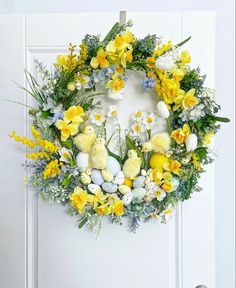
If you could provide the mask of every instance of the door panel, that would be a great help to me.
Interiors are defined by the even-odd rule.
[[[26,238],[20,237],[25,242],[26,252],[26,288],[60,288],[69,287],[73,288],[108,287],[140,287],[181,288],[194,287],[201,284],[214,288],[214,196],[214,167],[212,166],[200,181],[204,191],[193,196],[192,200],[180,206],[175,215],[166,226],[155,221],[141,225],[136,234],[128,233],[127,222],[122,226],[111,225],[105,221],[101,232],[97,239],[87,229],[79,230],[76,226],[76,219],[66,215],[63,207],[45,203],[29,188],[27,194],[22,196],[26,204]],[[23,43],[18,41],[20,46],[25,52],[25,67],[36,76],[34,60],[38,59],[48,65],[53,63],[57,54],[66,52],[69,43],[79,44],[83,36],[87,33],[105,35],[113,24],[119,19],[118,13],[85,13],[80,14],[34,15],[21,16],[21,21],[25,22],[22,28]],[[164,12],[142,13],[128,12],[126,18],[134,21],[133,31],[137,37],[155,33],[176,43],[191,35],[193,40],[184,47],[192,52],[193,64],[203,66],[203,72],[213,76],[208,78],[208,85],[214,85],[214,14],[198,12]],[[125,93],[125,99],[118,105],[123,117],[122,124],[124,128],[128,117],[137,107],[143,107],[144,99],[147,106],[153,103],[149,96],[144,94],[141,90],[136,88],[139,81],[131,75]],[[14,144],[6,149],[9,141],[4,143],[8,158],[11,153],[16,153],[18,165],[23,161],[22,156]],[[18,124],[26,124],[30,135],[30,118],[26,123],[24,108],[19,115]],[[14,167],[14,171],[18,176],[21,172],[19,165]],[[24,206],[22,202],[19,211],[24,211]],[[31,99],[27,98],[28,105],[33,104]],[[13,125],[8,124],[7,129],[11,130]],[[3,173],[10,174],[10,168]],[[204,41],[204,45],[198,44]]]

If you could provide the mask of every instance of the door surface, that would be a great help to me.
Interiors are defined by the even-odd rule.
[[[23,106],[5,102],[0,104],[1,135],[0,163],[1,167],[1,194],[0,227],[5,250],[0,261],[1,271],[4,271],[0,286],[4,288],[83,288],[122,287],[141,288],[145,287],[156,288],[193,288],[201,284],[210,288],[214,286],[214,166],[208,167],[200,182],[203,191],[192,196],[191,201],[184,203],[166,225],[153,222],[141,225],[136,234],[131,234],[128,230],[127,225],[117,226],[105,222],[101,233],[97,239],[87,230],[77,230],[75,219],[67,216],[63,207],[45,203],[31,190],[24,186],[24,169],[20,166],[24,161],[25,151],[5,137],[10,131],[15,130],[22,134],[30,134],[30,120]],[[53,63],[57,54],[66,52],[69,43],[79,44],[85,34],[106,34],[113,24],[119,20],[119,13],[88,14],[29,15],[6,15],[0,17],[0,24],[2,28],[0,51],[5,55],[2,65],[5,72],[1,80],[1,98],[22,102],[32,105],[32,100],[16,87],[11,81],[11,79],[25,86],[23,71],[24,67],[36,76],[34,62],[35,58],[49,66]],[[196,12],[156,12],[154,13],[127,13],[127,18],[134,22],[133,31],[138,38],[150,34],[156,34],[177,43],[191,35],[191,41],[184,47],[192,53],[192,67],[201,66],[202,72],[208,74],[206,85],[214,87],[214,13]],[[151,101],[147,94],[144,102],[140,91],[136,88],[139,80],[131,76],[126,89],[126,98],[119,106],[121,115],[131,114],[137,107],[150,105]]]

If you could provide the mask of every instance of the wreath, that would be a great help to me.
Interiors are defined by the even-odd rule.
[[[160,37],[149,35],[142,39],[137,39],[130,30],[131,21],[123,25],[116,23],[102,41],[99,36],[86,35],[77,50],[75,45],[70,44],[68,54],[57,56],[55,63],[50,71],[37,60],[37,69],[42,81],[40,85],[30,73],[26,72],[27,88],[22,88],[35,99],[36,107],[29,107],[29,115],[33,117],[32,139],[17,135],[14,130],[10,135],[14,140],[27,146],[28,150],[25,167],[31,171],[26,183],[35,187],[45,200],[66,205],[69,214],[78,217],[79,228],[86,224],[98,233],[103,219],[107,216],[112,222],[121,224],[124,216],[129,219],[131,231],[135,231],[141,221],[156,219],[165,223],[179,202],[188,199],[194,191],[200,191],[198,180],[206,164],[212,163],[214,154],[211,139],[220,127],[218,122],[228,122],[229,119],[216,116],[220,107],[214,100],[215,91],[204,86],[205,75],[201,75],[199,68],[195,69],[190,68],[191,57],[188,51],[180,51],[180,47],[191,39],[189,38],[174,46],[172,42],[164,43]],[[122,130],[119,121],[119,112],[115,104],[126,96],[123,89],[128,79],[127,70],[137,71],[142,74],[141,89],[154,91],[156,104],[148,109],[140,109],[132,114],[126,130]],[[103,102],[108,100],[113,104],[107,107]]]

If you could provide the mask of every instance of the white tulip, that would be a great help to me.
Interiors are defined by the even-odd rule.
[[[158,114],[162,119],[166,119],[168,118],[170,114],[168,109],[167,106],[164,101],[159,101],[157,105],[157,110]]]
[[[118,101],[123,100],[124,96],[124,92],[122,88],[121,90],[120,90],[116,92],[114,92],[111,90],[108,91],[107,97],[115,101]]]
[[[173,60],[170,56],[168,56],[162,55],[164,56],[160,56],[156,61],[155,64],[156,68],[161,70],[168,71],[172,69],[175,65],[175,64]]]
[[[186,144],[186,148],[187,152],[194,151],[197,147],[197,141],[198,143],[197,136],[195,134],[191,134],[187,137]]]

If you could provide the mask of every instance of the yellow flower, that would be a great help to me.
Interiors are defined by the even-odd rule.
[[[165,180],[162,185],[161,188],[165,190],[167,192],[172,192],[174,188],[173,184],[169,181]]]
[[[134,37],[132,33],[133,32],[127,31],[125,31],[122,35],[123,38],[125,42],[129,44],[133,42],[134,42]]]
[[[214,132],[212,131],[207,132],[204,136],[203,140],[203,144],[206,146],[210,144],[211,144],[212,139],[214,136]]]
[[[191,131],[190,132],[190,128],[189,125],[185,124],[184,125],[182,128],[179,128],[175,130],[171,133],[171,137],[175,140],[176,143],[180,144],[184,142],[187,138]]]
[[[41,151],[39,152],[35,152],[29,153],[25,156],[28,158],[34,160],[38,160],[40,158],[44,158],[49,160],[50,158],[49,154],[47,152]]]
[[[202,169],[199,159],[199,158],[194,152],[192,155],[192,162],[195,168],[199,171],[203,170]]]
[[[43,173],[43,178],[45,179],[56,176],[56,175],[60,174],[60,166],[62,166],[62,163],[59,163],[59,161],[57,159],[52,161],[47,164]]]
[[[74,189],[74,193],[69,196],[71,206],[77,210],[80,214],[84,212],[85,206],[87,202],[88,195],[86,191],[79,187],[77,187]]]
[[[97,214],[101,215],[101,216],[105,214],[107,207],[104,203],[103,205],[101,205],[98,207],[96,209]]]
[[[106,86],[106,88],[107,88],[111,89],[113,93],[117,92],[124,87],[125,83],[124,80],[123,80],[119,78],[118,73],[117,74],[115,73],[112,78],[113,79],[109,80]]]
[[[83,108],[80,106],[71,106],[69,109],[64,112],[64,116],[63,120],[67,123],[74,122],[79,123],[83,122],[83,118],[85,115]]]
[[[132,183],[133,181],[131,179],[127,178],[126,177],[123,184],[131,188],[132,187]]]
[[[64,121],[62,120],[58,120],[55,125],[61,132],[61,139],[62,141],[66,141],[70,136],[74,136],[78,131],[78,123],[74,123],[68,124]]]
[[[122,51],[119,56],[121,61],[122,66],[125,68],[126,68],[126,62],[131,62],[132,60],[132,53],[129,49],[127,52]]]
[[[156,153],[152,155],[149,162],[150,167],[154,169],[156,168],[160,170],[159,171],[163,172],[163,165],[168,162],[168,158],[164,155],[162,154]]]
[[[170,168],[173,173],[179,175],[181,167],[181,163],[176,160],[172,160],[170,164]]]
[[[191,62],[191,57],[189,52],[187,51],[182,51],[180,61],[182,62],[180,63],[187,64]]]
[[[170,181],[172,178],[172,174],[169,172],[164,172],[163,175],[163,179],[167,181]]]
[[[123,201],[119,200],[117,201],[115,201],[114,206],[114,212],[116,216],[122,216],[124,213],[124,205]]]
[[[163,177],[163,174],[161,168],[156,168],[152,170],[152,174],[154,182],[158,185],[160,184]]]
[[[182,105],[184,109],[192,108],[193,107],[198,104],[198,99],[194,96],[195,92],[195,89],[192,89],[190,90],[186,93],[182,102]]]
[[[93,67],[91,68],[97,69],[100,65],[100,68],[105,68],[109,66],[109,61],[106,59],[107,55],[105,51],[104,52],[103,48],[99,48],[98,53],[97,51],[97,56],[92,58],[90,64]]]
[[[183,78],[185,74],[184,71],[183,71],[180,69],[176,69],[172,72],[173,78],[177,81],[181,81]]]
[[[165,52],[172,48],[173,46],[172,42],[170,41],[167,42],[169,43],[165,43],[161,45],[163,46],[160,46],[156,49],[154,51],[154,56],[160,57],[158,56],[160,56]]]
[[[182,128],[179,128],[175,130],[171,133],[171,137],[175,140],[175,142],[179,144],[183,143],[185,135],[183,132]]]
[[[68,55],[58,55],[56,59],[56,64],[54,65],[60,69],[71,70],[73,70],[77,65],[77,60],[75,55],[71,55],[72,54]]]

